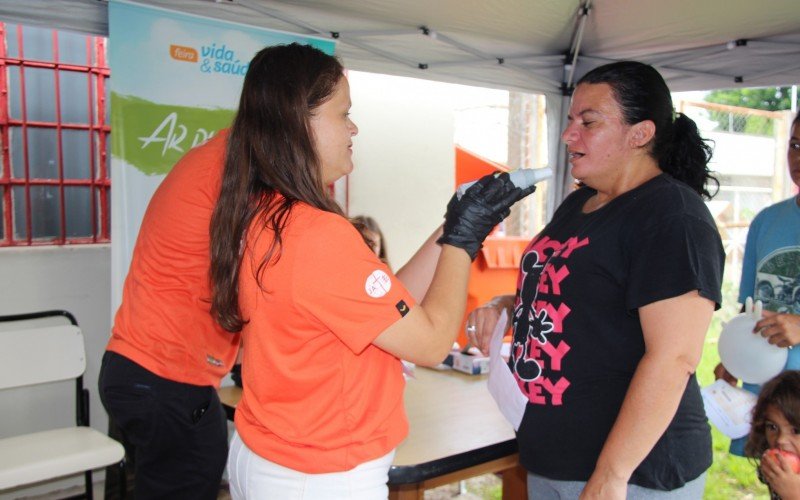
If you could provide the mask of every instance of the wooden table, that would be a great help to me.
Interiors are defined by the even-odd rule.
[[[498,410],[486,386],[487,376],[468,375],[453,371],[440,371],[417,367],[414,379],[407,380],[405,392],[405,404],[410,424],[410,434],[399,447],[389,474],[390,500],[424,499],[424,490],[487,473],[501,472],[503,477],[503,499],[526,499],[526,473],[518,464],[517,446],[513,429]],[[218,391],[230,419],[241,395],[241,389],[234,387],[224,387]]]

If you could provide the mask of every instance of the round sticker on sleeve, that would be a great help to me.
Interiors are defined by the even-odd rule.
[[[368,277],[365,284],[365,291],[370,297],[379,298],[387,294],[391,288],[391,279],[383,270],[374,270]]]

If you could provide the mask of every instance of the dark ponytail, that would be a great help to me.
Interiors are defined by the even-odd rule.
[[[609,85],[628,126],[647,120],[653,121],[656,131],[649,150],[661,170],[686,184],[696,192],[707,199],[712,197],[707,187],[709,183],[719,184],[716,178],[712,176],[708,166],[713,150],[700,135],[695,122],[680,112],[675,115],[670,92],[663,78],[652,66],[634,61],[623,61],[597,67],[582,77],[577,84],[599,84],[604,83]]]
[[[713,150],[700,135],[695,122],[682,113],[678,113],[671,127],[671,134],[663,134],[668,140],[657,141],[653,148],[655,157],[658,161],[661,169],[676,179],[680,180],[688,185],[699,194],[708,199],[713,197],[708,188],[709,182],[716,183],[718,191],[719,184],[716,178],[712,176],[707,166],[713,156]]]

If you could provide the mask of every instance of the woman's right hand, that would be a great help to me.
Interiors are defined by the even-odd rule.
[[[736,387],[739,380],[727,371],[722,363],[719,363],[714,369],[715,380],[722,379],[729,384]]]
[[[479,349],[485,355],[489,355],[489,347],[492,335],[503,311],[507,311],[510,319],[515,297],[512,295],[496,296],[489,302],[471,311],[466,322],[466,333],[468,342]]]
[[[455,194],[448,204],[442,236],[438,239],[437,243],[450,245],[465,250],[473,261],[476,257],[484,240],[496,225],[508,216],[512,205],[535,190],[535,186],[531,186],[525,189],[521,189],[512,183],[507,172],[499,175],[490,174],[483,177],[467,190],[460,199]]]

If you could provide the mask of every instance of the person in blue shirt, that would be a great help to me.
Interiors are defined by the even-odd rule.
[[[762,210],[751,223],[746,242],[739,292],[739,302],[743,304],[748,297],[762,301],[764,310],[762,319],[756,323],[754,330],[776,346],[790,348],[785,370],[800,370],[800,349],[790,349],[800,343],[800,193],[792,197],[772,205]],[[788,151],[788,166],[790,176],[796,187],[800,188],[800,113],[792,122]],[[721,363],[715,369],[715,378],[722,378],[734,385],[738,382]],[[746,437],[733,440],[730,449],[731,454],[743,456]],[[743,388],[756,394],[761,390],[759,385],[743,383]]]

